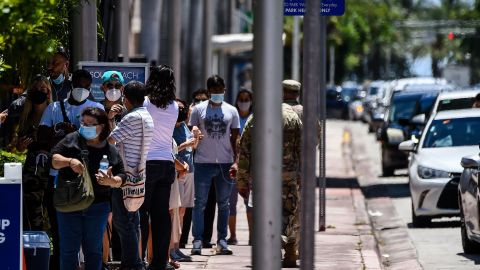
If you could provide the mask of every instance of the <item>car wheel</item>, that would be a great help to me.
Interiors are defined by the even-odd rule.
[[[412,219],[412,223],[413,227],[420,228],[429,226],[431,223],[431,218],[427,216],[417,216],[415,213],[413,203],[413,201],[411,206]]]
[[[460,204],[460,218],[461,236],[462,246],[465,254],[476,254],[480,253],[480,244],[469,239],[468,238],[466,224],[463,212],[463,208]]]
[[[390,166],[386,165],[383,161],[382,159],[382,175],[385,177],[394,176],[394,171],[395,169]]]
[[[373,127],[370,125],[368,125],[368,133],[373,133],[374,131]]]

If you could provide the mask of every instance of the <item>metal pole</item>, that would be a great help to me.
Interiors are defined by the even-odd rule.
[[[294,16],[293,19],[293,23],[292,54],[292,79],[299,81],[300,79],[300,74],[299,76],[300,70],[300,39],[299,28],[300,21],[299,16]]]
[[[320,1],[316,0],[306,0],[306,15],[304,21],[304,48],[303,55],[309,57],[304,57],[303,66],[303,119],[302,118],[304,128],[302,134],[302,164],[301,169],[302,173],[301,196],[301,226],[300,247],[301,269],[306,270],[312,270],[314,265],[314,246],[315,234],[314,230],[315,218],[315,199],[316,177],[316,163],[308,161],[316,160],[316,153],[318,131],[308,127],[316,127],[318,119],[318,96],[320,88],[320,79],[319,81],[321,55],[318,49],[320,45],[320,34],[318,27],[320,24]]]
[[[320,20],[318,32],[320,35],[320,43],[319,48],[320,58],[319,69],[320,67],[319,76],[319,82],[320,86],[319,97],[319,117],[321,133],[319,147],[320,145],[320,156],[319,160],[320,162],[319,191],[319,231],[325,231],[326,227],[326,163],[325,165],[326,157],[326,87],[326,40],[327,36],[326,29],[326,17],[322,16]]]
[[[83,2],[84,3],[78,7],[77,11],[74,13],[73,26],[74,31],[73,32],[73,58],[75,62],[82,61],[97,61],[98,57],[97,40],[97,10],[96,1]]]
[[[273,0],[254,1],[254,20],[253,63],[254,67],[253,86],[255,90],[254,116],[253,145],[253,180],[254,224],[253,251],[253,270],[281,270],[281,254],[282,200],[282,129],[283,125],[281,105],[282,101],[283,49],[282,35],[283,31],[283,1]]]
[[[172,26],[170,29],[170,36],[169,38],[171,46],[170,47],[170,63],[174,71],[175,80],[176,86],[176,95],[184,99],[187,97],[185,96],[181,90],[181,38],[182,20],[181,5],[181,1],[177,0],[171,0],[171,12],[173,20],[172,21]]]
[[[212,44],[211,40],[213,33],[214,6],[212,0],[204,0],[203,27],[203,40],[204,58],[205,56],[203,69],[204,73],[204,81],[211,75],[212,69]]]

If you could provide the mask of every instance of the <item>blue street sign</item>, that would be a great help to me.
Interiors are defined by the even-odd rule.
[[[345,0],[321,0],[321,16],[342,16],[345,12]],[[301,16],[305,15],[306,7],[305,0],[284,0],[284,16]]]
[[[5,178],[0,178],[0,203],[1,207],[0,214],[0,269],[13,270],[22,269],[22,226],[22,199],[21,176],[21,164],[13,163],[5,163]],[[20,179],[13,179],[7,176],[7,167],[20,173]]]
[[[78,68],[82,68],[88,70],[92,76],[93,80],[92,82],[91,89],[92,94],[96,101],[103,101],[105,98],[104,94],[100,87],[102,84],[102,76],[104,72],[108,71],[113,70],[117,71],[121,73],[124,79],[125,84],[133,80],[139,81],[145,83],[148,78],[149,72],[149,67],[147,63],[137,63],[115,62],[91,62],[83,61],[78,63]]]

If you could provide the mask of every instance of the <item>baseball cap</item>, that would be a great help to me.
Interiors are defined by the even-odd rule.
[[[105,83],[111,81],[119,81],[123,86],[124,82],[124,79],[121,73],[117,71],[107,71],[103,73],[102,78],[102,83]]]

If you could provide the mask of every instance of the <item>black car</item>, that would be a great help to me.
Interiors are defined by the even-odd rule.
[[[342,89],[339,87],[328,87],[326,93],[326,107],[327,117],[330,118],[334,118],[347,119],[348,115],[348,101],[345,100],[342,95]]]
[[[378,131],[377,135],[377,139],[381,142],[382,170],[384,176],[393,176],[395,169],[400,169],[407,168],[408,164],[408,158],[407,153],[399,150],[398,145],[402,142],[411,138],[413,135],[419,138],[425,123],[428,118],[434,104],[435,100],[439,93],[438,91],[400,91],[393,93],[390,106],[385,113],[387,116]]]

